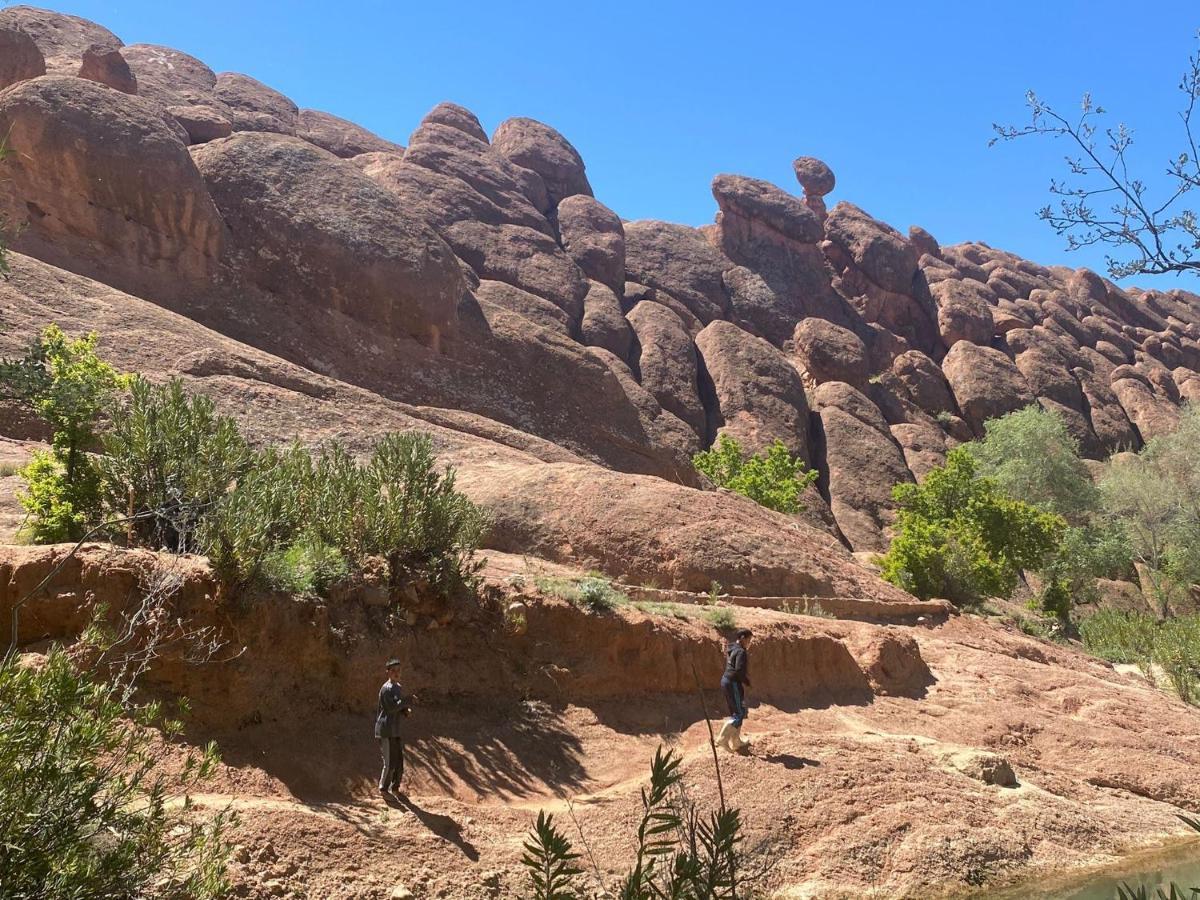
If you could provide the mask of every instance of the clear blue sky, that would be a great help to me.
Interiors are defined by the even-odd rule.
[[[846,3],[827,0],[753,3],[659,0],[596,3],[441,0],[273,0],[60,0],[52,8],[97,20],[127,41],[166,44],[200,57],[216,71],[243,71],[286,93],[301,105],[335,112],[402,144],[429,107],[448,99],[473,109],[490,133],[505,117],[522,115],[542,120],[561,130],[582,153],[597,197],[627,219],[658,218],[695,224],[711,222],[715,209],[708,185],[716,173],[732,172],[764,178],[798,192],[789,164],[798,154],[824,158],[839,178],[833,199],[849,199],[902,230],[919,223],[946,244],[975,238],[1040,261],[1103,268],[1101,254],[1065,253],[1060,239],[1034,217],[1052,175],[1061,175],[1063,148],[1048,141],[987,146],[993,121],[1024,123],[1027,88],[1068,107],[1086,90],[1136,129],[1141,166],[1156,176],[1177,146],[1177,84],[1200,23],[1198,0],[1131,3],[1112,0],[1013,0],[1009,2]],[[1155,286],[1197,287],[1194,280],[1168,278]]]

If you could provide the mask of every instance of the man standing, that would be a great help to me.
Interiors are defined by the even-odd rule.
[[[411,707],[403,696],[400,683],[401,661],[393,658],[387,662],[386,667],[388,678],[381,688],[379,694],[377,719],[375,725],[375,736],[379,739],[383,766],[378,787],[381,793],[393,792],[400,796],[399,788],[404,768],[401,717],[411,715]]]
[[[726,700],[731,717],[725,723],[718,736],[717,743],[731,751],[739,751],[749,747],[749,742],[742,740],[740,732],[743,721],[748,715],[745,705],[745,691],[751,684],[748,674],[748,647],[752,638],[752,631],[744,628],[736,632],[733,642],[729,644],[726,653],[726,666],[721,681],[721,688]]]

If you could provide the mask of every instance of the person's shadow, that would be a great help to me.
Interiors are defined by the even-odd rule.
[[[821,764],[816,760],[810,759],[789,754],[776,754],[763,757],[764,761],[783,765],[786,769],[793,770],[802,769],[806,767],[817,767]]]
[[[423,825],[435,834],[459,848],[472,863],[480,858],[478,851],[462,834],[461,826],[450,816],[433,813],[422,808],[406,794],[399,797],[388,794],[385,799],[388,805],[393,808],[406,809],[414,814]]]

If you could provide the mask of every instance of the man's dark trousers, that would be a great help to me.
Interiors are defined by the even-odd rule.
[[[380,746],[383,765],[379,785],[379,790],[398,790],[402,779],[404,768],[404,746],[402,737],[380,737]]]

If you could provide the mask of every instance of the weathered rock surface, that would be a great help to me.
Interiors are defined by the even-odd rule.
[[[698,382],[698,359],[695,345],[678,315],[662,304],[649,300],[642,300],[626,314],[641,351],[635,364],[642,384],[650,391],[664,408],[677,416],[702,437],[707,431],[706,414],[700,400]]]
[[[138,94],[138,87],[136,78],[117,47],[110,45],[99,44],[90,46],[84,51],[77,77],[91,80],[128,94]]]
[[[996,303],[995,295],[984,286],[973,280],[946,280],[930,285],[930,291],[938,307],[938,327],[943,342],[948,349],[960,340],[965,340],[984,346],[989,345],[993,332],[993,319],[990,307]]]
[[[844,382],[862,390],[866,389],[869,370],[866,347],[861,339],[852,332],[823,319],[812,317],[803,320],[796,327],[794,334],[794,354],[798,364],[814,385],[830,381]]]
[[[163,106],[200,106],[217,107],[217,112],[221,114],[225,106],[213,95],[218,77],[205,63],[189,55],[167,47],[147,44],[137,44],[121,47],[120,52],[137,80],[139,95]]]
[[[217,110],[209,106],[169,106],[166,110],[186,132],[189,144],[201,144],[229,136],[233,130],[232,123]]]
[[[825,235],[853,260],[855,266],[882,290],[904,295],[911,290],[913,277],[916,273],[918,256],[916,249],[892,228],[874,219],[857,206],[843,201],[834,206],[825,223]]]
[[[627,279],[664,291],[683,304],[703,324],[724,316],[730,305],[721,276],[732,264],[694,228],[658,221],[640,221],[625,224],[626,261]]]
[[[964,418],[977,436],[982,436],[984,422],[1024,407],[1034,399],[1019,370],[1003,353],[990,347],[983,347],[964,340],[952,346],[942,363],[942,370]]]
[[[746,451],[756,453],[779,440],[811,465],[812,458],[809,445],[809,407],[802,383],[797,373],[780,351],[763,339],[753,336],[731,323],[718,320],[709,324],[696,336],[696,346],[716,396],[719,434],[726,434],[737,440]]]
[[[893,439],[883,415],[871,400],[848,384],[830,381],[816,389],[814,401],[821,427],[820,443],[825,466],[830,506],[839,529],[854,550],[886,550],[887,546],[884,530],[891,520],[891,492],[894,485],[913,480],[902,452]]]
[[[122,45],[121,40],[109,30],[91,21],[78,17],[27,6],[7,6],[0,10],[0,29],[22,32],[31,38],[41,52],[47,74],[77,76],[83,63],[83,57],[89,48],[119,49]]]
[[[351,122],[326,112],[308,109],[299,109],[296,129],[296,135],[342,158],[349,158],[371,152],[403,153],[404,147],[386,140]]]
[[[72,77],[46,76],[19,83],[0,94],[0,132],[6,135],[12,153],[5,165],[5,178],[0,184],[0,209],[8,221],[24,225],[14,246],[48,261],[147,296],[174,297],[212,278],[222,246],[224,227],[202,179],[183,144],[152,104],[87,80]],[[148,172],[155,173],[153,190],[146,182]]]
[[[46,73],[46,66],[40,50],[35,42],[26,34],[11,27],[0,27],[0,90],[18,82],[38,77]]]
[[[538,174],[546,186],[550,206],[555,207],[564,199],[576,194],[592,195],[592,190],[587,178],[583,161],[576,149],[556,130],[545,124],[526,118],[511,118],[499,125],[492,137],[492,144],[498,152],[515,164]]]
[[[327,306],[393,333],[406,333],[432,346],[456,331],[456,305],[464,289],[459,264],[450,248],[423,222],[407,215],[396,199],[352,165],[297,138],[268,134],[243,133],[195,148],[193,156],[230,231],[231,263],[244,280],[261,288]]]
[[[589,278],[608,286],[615,292],[622,292],[625,279],[625,233],[620,217],[589,195],[575,194],[560,201],[557,210],[557,222],[564,250]]]
[[[222,73],[217,76],[213,92],[216,98],[223,103],[228,110],[234,130],[272,132],[291,135],[296,133],[299,122],[299,110],[295,103],[279,92],[246,75],[235,73]]]
[[[584,310],[580,326],[582,336],[588,345],[607,349],[622,360],[630,360],[633,340],[633,332],[628,320],[624,317],[619,300],[609,287],[598,282],[591,282],[584,300]]]

